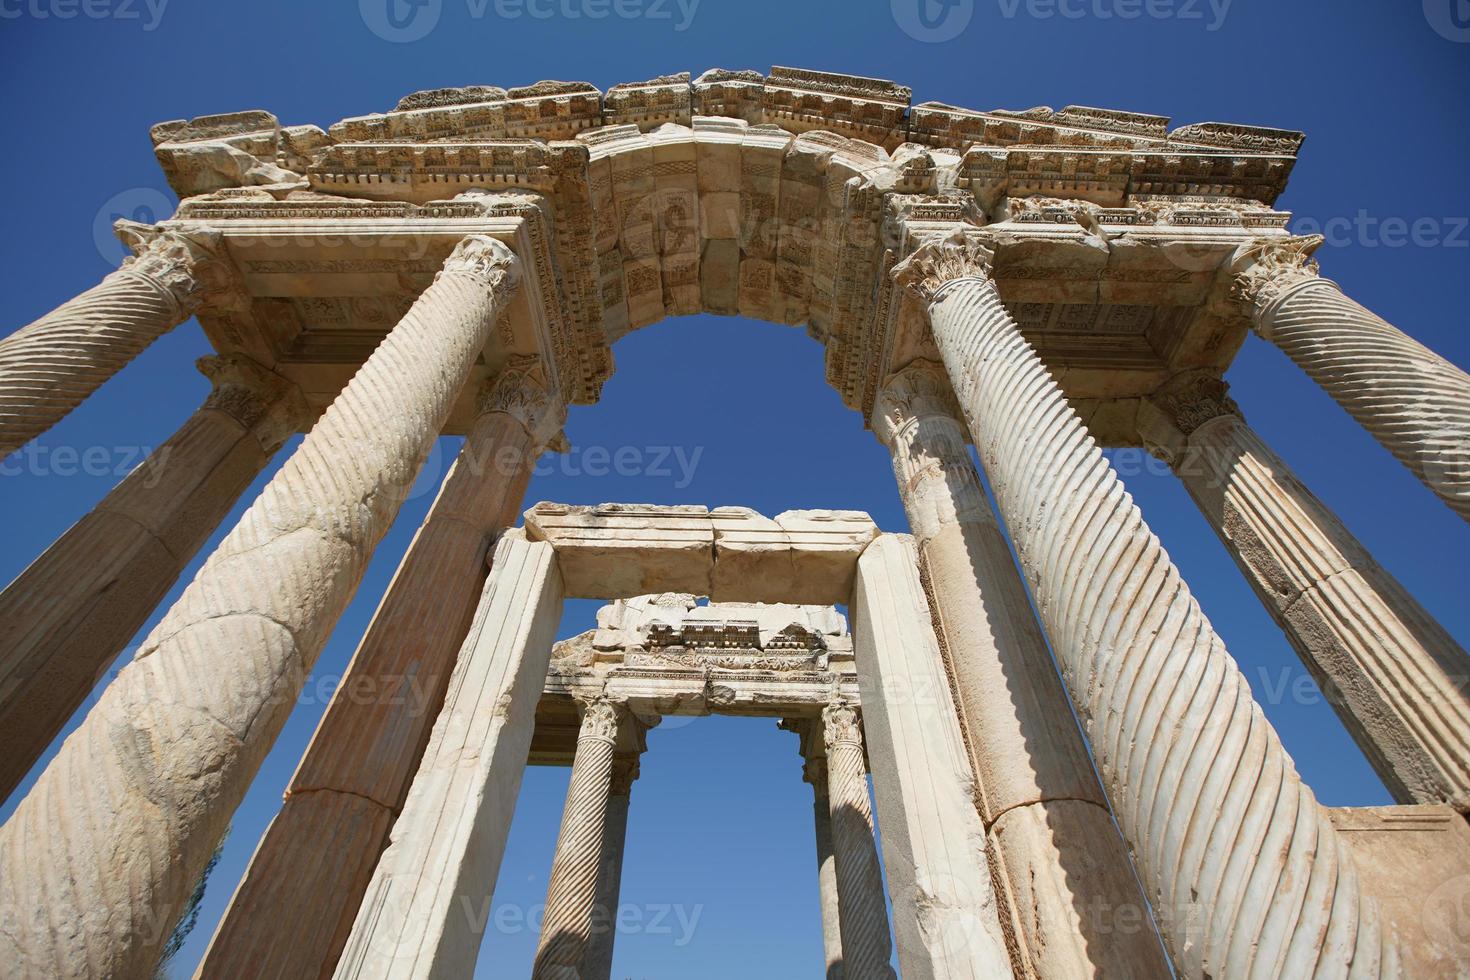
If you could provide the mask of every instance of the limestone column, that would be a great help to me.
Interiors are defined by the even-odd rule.
[[[794,721],[783,724],[801,736],[804,759],[803,780],[812,786],[815,837],[824,950],[826,963],[824,977],[828,980],[842,980],[842,956],[839,903],[832,840],[830,798],[828,788],[828,775],[823,730],[815,721]]]
[[[377,861],[421,759],[484,580],[491,541],[520,506],[538,453],[565,423],[564,402],[535,357],[515,360],[481,389],[478,415],[435,501],[404,556],[288,788],[284,804],[266,832],[203,961],[204,972],[228,975],[249,972],[311,980],[330,972],[340,954]],[[320,864],[320,841],[331,837],[332,861]],[[303,866],[315,869],[310,877],[301,876]]]
[[[1168,964],[1133,869],[1008,546],[968,452],[962,419],[941,365],[919,360],[892,377],[880,392],[873,413],[873,430],[892,453],[894,470],[917,547],[969,763],[975,775],[975,799],[988,836],[1004,915],[1019,970],[1026,976],[1067,978],[1086,975],[1168,977]],[[899,608],[868,630],[913,617]]]
[[[583,976],[582,967],[588,948],[596,897],[617,732],[627,709],[605,697],[597,697],[582,705],[582,721],[548,889],[545,914],[532,975],[533,980],[580,980]]]
[[[639,756],[635,753],[619,753],[614,756],[602,840],[602,850],[589,939],[582,972],[582,980],[610,980],[616,936],[616,927],[631,789],[639,774]]]
[[[1396,948],[1381,924],[1376,902],[1362,892],[1350,853],[1294,767],[1233,661],[1086,430],[1008,313],[989,275],[990,252],[976,243],[955,237],[922,246],[895,271],[926,303],[933,333],[1079,715],[1120,825],[1180,976],[1390,976],[1398,969]]]
[[[192,316],[200,304],[207,278],[223,273],[218,233],[166,231],[160,232],[128,222],[129,235],[139,241],[136,253],[97,285],[0,341],[0,457],[7,455],[53,426],[159,337]],[[153,236],[144,245],[140,232]]]
[[[972,798],[976,782],[963,743],[929,609],[919,577],[917,551],[908,536],[886,534],[871,542],[858,559],[852,603],[854,656],[863,700],[864,727],[892,903],[899,967],[904,980],[987,980],[1013,976],[1012,946],[1002,925],[988,859],[985,827]],[[1085,961],[1067,976],[1104,974]],[[1027,915],[1048,915],[1051,910],[1032,905]],[[1028,965],[1018,972],[1024,977],[1043,976]]]
[[[856,709],[844,700],[835,700],[823,709],[822,724],[827,761],[830,820],[838,897],[844,980],[892,980],[895,975],[890,964],[892,949],[881,875],[874,837],[861,729]]]
[[[387,848],[378,862],[334,974],[338,979],[464,977],[473,975],[535,725],[535,710],[543,689],[562,607],[563,587],[551,544],[527,541],[520,528],[502,534],[470,629],[457,658],[443,709],[438,713],[428,745]],[[308,866],[295,872],[304,878],[319,874],[335,859],[336,850],[328,847]],[[207,975],[229,975],[206,968]]]
[[[1370,554],[1329,509],[1307,489],[1243,419],[1220,379],[1188,374],[1175,380],[1140,409],[1140,427],[1146,443],[1168,460],[1371,762],[1400,803],[1451,803],[1463,812],[1470,810],[1470,703],[1465,686],[1470,674],[1470,657]]]
[[[309,423],[306,401],[295,384],[240,355],[201,358],[199,368],[214,382],[214,390],[181,428],[117,485],[95,508],[59,538],[0,594],[0,745],[0,800],[9,795],[144,622],[187,564],[288,436]]]
[[[148,973],[234,811],[294,703],[302,684],[434,441],[516,282],[516,259],[505,246],[485,236],[469,236],[457,247],[438,276],[360,369],[93,708],[0,832],[0,907],[25,910],[31,918],[0,932],[0,961],[33,974],[134,976]]]
[[[1402,463],[1463,518],[1470,522],[1470,375],[1343,294],[1335,282],[1319,277],[1317,263],[1308,257],[1322,242],[1321,236],[1269,240],[1240,251],[1236,264],[1235,292],[1245,303],[1255,332],[1278,347]]]

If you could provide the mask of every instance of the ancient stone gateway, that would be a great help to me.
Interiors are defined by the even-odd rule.
[[[136,256],[98,285],[0,342],[0,452],[40,435],[166,330],[196,315],[217,354],[201,364],[216,390],[173,439],[161,481],[126,480],[0,595],[0,779],[9,794],[287,435],[308,433],[0,829],[0,962],[21,976],[145,976],[437,435],[464,434],[464,447],[360,643],[344,688],[416,678],[437,708],[424,718],[393,698],[331,703],[206,955],[206,977],[443,977],[468,971],[481,939],[450,906],[488,897],[527,760],[573,767],[535,977],[608,977],[612,944],[596,922],[617,896],[621,840],[644,729],[664,714],[719,711],[773,716],[797,734],[814,798],[829,977],[912,977],[1438,977],[1470,969],[1425,896],[1459,902],[1470,883],[1470,710],[1466,655],[1245,423],[1220,379],[1250,330],[1276,344],[1454,510],[1470,519],[1470,377],[1345,296],[1275,209],[1303,137],[1292,132],[1079,107],[984,112],[925,102],[886,81],[783,69],[670,76],[600,91],[580,82],[428,91],[324,131],[253,111],[159,124],[155,152],[183,202],[169,221],[118,228]],[[595,403],[620,336],[665,317],[704,311],[803,325],[826,347],[827,379],[890,450],[912,538],[845,511],[761,515],[741,508],[534,505],[515,529],[536,455],[559,444],[567,405]],[[1143,445],[1172,465],[1401,805],[1344,811],[1322,808],[1302,781],[1225,648],[1099,448]],[[552,647],[563,597],[607,599],[595,632]],[[874,843],[870,771],[894,911],[890,937]]]

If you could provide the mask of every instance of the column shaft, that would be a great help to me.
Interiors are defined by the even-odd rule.
[[[214,378],[217,387],[197,412],[74,526],[60,537],[0,594],[0,743],[8,748],[0,758],[0,798],[8,796],[92,689],[283,441],[307,421],[304,399],[293,384],[241,357],[201,359],[200,367]]]
[[[1178,441],[1165,452],[1188,490],[1382,778],[1400,803],[1450,803],[1463,811],[1470,809],[1470,704],[1464,687],[1470,676],[1470,657],[1366,550],[1328,508],[1306,488],[1237,413],[1219,381],[1196,379],[1173,386],[1151,403]]]
[[[602,853],[608,800],[617,731],[624,709],[603,697],[586,704],[548,888],[545,913],[532,976],[534,980],[580,980],[590,938]]]
[[[385,594],[287,790],[285,802],[263,838],[205,957],[206,970],[228,976],[246,968],[275,977],[315,978],[330,972],[340,955],[376,861],[388,842],[388,833],[421,760],[485,576],[490,541],[522,501],[537,450],[560,428],[565,413],[559,397],[527,363],[504,370],[481,395],[481,412]],[[325,835],[331,837],[337,862],[305,881],[295,870],[311,863]],[[344,806],[360,812],[346,827],[338,822]]]
[[[888,874],[900,970],[905,980],[990,980],[1013,975],[1011,955],[1001,923],[987,856],[985,828],[972,797],[975,781],[965,750],[918,571],[916,551],[907,536],[882,535],[866,547],[858,562],[852,605],[854,650],[864,705],[864,726]]]
[[[95,286],[0,341],[0,458],[51,428],[156,339],[194,314],[202,292],[203,265],[213,259],[218,236],[165,232],[157,236]]]
[[[1168,965],[1131,863],[1004,536],[968,452],[960,415],[941,365],[917,361],[894,376],[882,390],[874,410],[873,428],[893,453],[894,469],[929,587],[929,598],[959,712],[959,726],[976,780],[976,799],[987,835],[1018,971],[1040,978],[1096,975],[1169,976]]]
[[[825,754],[807,760],[804,769],[804,778],[812,787],[814,796],[813,811],[824,951],[826,963],[824,977],[828,980],[842,980],[842,953],[840,927],[840,911],[832,839],[830,802]]]
[[[1343,294],[1335,283],[1318,277],[1316,264],[1306,258],[1322,241],[1315,237],[1267,242],[1246,252],[1238,262],[1237,290],[1247,303],[1255,331],[1278,347],[1392,454],[1462,517],[1470,522],[1470,375]]]
[[[543,689],[562,606],[563,589],[552,547],[544,542],[530,542],[514,528],[501,537],[471,627],[457,658],[446,699],[388,845],[377,864],[333,975],[340,979],[470,977],[477,959],[535,725],[535,710]],[[319,794],[328,802],[353,800],[346,794]]]
[[[1362,893],[1351,857],[1250,696],[1249,687],[1104,458],[1007,312],[988,274],[989,253],[977,245],[951,239],[921,247],[897,272],[927,300],[933,333],[1036,600],[1104,781],[1180,976],[1377,976],[1397,970],[1397,951],[1380,923],[1376,903]]]
[[[827,756],[832,839],[839,904],[844,980],[891,980],[895,976],[890,963],[892,949],[881,875],[875,843],[860,725],[855,708],[841,701],[829,705],[823,712],[824,735]]]
[[[0,832],[0,906],[35,911],[36,918],[0,933],[0,960],[37,974],[134,976],[148,973],[246,789],[293,706],[296,696],[433,443],[511,291],[516,263],[508,248],[488,238],[473,235],[460,244],[434,282],[357,373],[107,690]]]
[[[607,805],[590,935],[582,973],[582,980],[610,980],[616,936],[616,929],[631,787],[638,774],[639,765],[637,754],[615,755]]]

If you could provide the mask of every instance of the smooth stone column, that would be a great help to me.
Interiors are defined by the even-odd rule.
[[[286,439],[307,424],[310,412],[296,385],[240,355],[201,358],[199,368],[214,382],[214,390],[183,426],[116,486],[94,509],[60,537],[0,594],[0,746],[0,800],[10,794],[142,625],[182,571]]]
[[[1470,810],[1470,704],[1465,687],[1470,675],[1470,656],[1401,586],[1245,422],[1220,379],[1189,374],[1174,381],[1140,410],[1140,427],[1146,443],[1169,462],[1367,756],[1400,803],[1449,803],[1463,812]]]
[[[864,724],[888,875],[900,971],[905,980],[990,980],[1013,976],[1011,957],[1002,926],[987,856],[985,827],[971,797],[975,782],[961,735],[918,569],[918,555],[911,538],[886,533],[869,544],[858,560],[852,605],[854,656],[862,692]]]
[[[90,289],[0,341],[0,458],[10,453],[52,427],[158,338],[193,315],[202,301],[206,278],[223,274],[218,233],[162,231],[127,222],[118,228],[134,240],[137,253]]]
[[[878,395],[872,418],[873,430],[892,452],[894,470],[916,544],[948,673],[971,772],[1004,906],[1002,913],[1023,974],[1041,978],[1091,976],[1169,977],[1169,966],[1128,855],[1006,541],[969,454],[961,415],[941,365],[918,360],[891,378]],[[938,674],[938,690],[947,691],[945,673]],[[888,672],[902,678],[903,667],[892,666]],[[928,676],[928,662],[912,667]],[[906,608],[891,612],[905,622]]]
[[[534,357],[507,365],[480,393],[478,415],[429,512],[405,554],[287,790],[284,804],[265,834],[202,963],[203,974],[232,975],[242,972],[311,980],[329,973],[338,959],[376,863],[418,767],[484,581],[491,540],[520,507],[536,457],[566,419],[563,400]],[[320,841],[332,839],[332,861],[320,864]],[[315,873],[304,879],[299,869],[310,866]]]
[[[990,250],[958,236],[925,244],[894,271],[926,303],[934,336],[1086,733],[1111,802],[1180,977],[1394,975],[1398,953],[1371,898],[1363,894],[1349,851],[1300,777],[1229,654],[1066,399],[1005,308],[990,277]]]
[[[635,753],[619,753],[614,756],[602,841],[602,854],[599,866],[590,935],[582,973],[583,980],[610,980],[616,936],[616,927],[631,789],[639,774],[639,756]]]
[[[1322,242],[1321,236],[1269,240],[1241,250],[1236,260],[1235,292],[1245,302],[1254,330],[1285,353],[1394,456],[1459,515],[1470,522],[1470,375],[1343,294],[1336,283],[1318,276],[1318,265],[1308,257]]]
[[[516,283],[516,259],[506,246],[485,236],[469,236],[456,248],[437,277],[356,374],[139,649],[0,831],[0,907],[25,910],[26,919],[0,932],[0,959],[22,974],[130,977],[148,974],[254,775],[290,712],[306,677],[434,442]]]
[[[532,975],[533,980],[580,980],[592,930],[594,905],[596,901],[617,732],[627,709],[603,696],[582,704],[582,721],[549,884],[544,918]]]
[[[543,688],[562,607],[563,589],[552,546],[544,542],[529,542],[518,528],[501,536],[471,627],[458,655],[444,707],[435,720],[431,738],[399,819],[393,825],[390,844],[378,862],[334,975],[338,978],[447,978],[473,975],[535,725],[535,710]],[[315,874],[336,855],[328,840],[320,859],[298,874]]]
[[[828,785],[835,872],[839,901],[844,980],[892,980],[895,976],[890,963],[892,949],[880,868],[874,837],[861,729],[856,709],[844,700],[836,700],[823,709],[822,724],[828,764]]]

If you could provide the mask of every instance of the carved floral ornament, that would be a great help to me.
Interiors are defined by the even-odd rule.
[[[1322,235],[1267,239],[1245,246],[1238,250],[1232,264],[1233,275],[1232,296],[1243,304],[1258,326],[1263,325],[1272,307],[1292,289],[1306,282],[1320,281],[1319,267],[1312,255],[1325,242]]]
[[[616,741],[619,727],[627,712],[626,706],[605,695],[599,695],[579,702],[582,717],[578,740],[595,739],[612,743]]]
[[[442,271],[435,277],[454,274],[466,275],[482,281],[488,288],[508,291],[514,289],[520,282],[520,264],[514,252],[501,241],[486,235],[471,235],[460,241],[451,254],[445,261]]]
[[[212,229],[166,229],[121,218],[114,226],[114,233],[134,253],[124,260],[118,272],[146,281],[175,304],[178,319],[185,319],[199,309],[207,298],[225,297],[231,294],[243,295],[243,290],[237,289],[232,263],[223,258],[222,234]]]
[[[872,415],[872,428],[881,442],[890,448],[900,432],[912,423],[922,418],[938,417],[957,422],[962,417],[943,366],[930,360],[921,359],[912,362],[890,377],[876,398]]]
[[[826,744],[829,748],[840,743],[862,744],[862,735],[857,708],[847,699],[838,697],[833,700],[823,709],[822,716]]]
[[[207,356],[196,361],[196,366],[214,385],[203,407],[224,412],[253,433],[267,451],[278,449],[291,435],[305,428],[311,417],[311,411],[300,388],[294,383],[242,354]]]
[[[566,422],[566,405],[564,396],[557,385],[548,376],[549,372],[541,358],[534,355],[514,355],[499,372],[483,384],[477,399],[477,416],[494,412],[511,416],[525,428],[536,448],[552,445]]]
[[[994,250],[983,242],[963,231],[957,230],[947,237],[927,242],[894,267],[890,275],[898,286],[913,293],[927,303],[937,302],[947,284],[964,279],[991,281]]]

